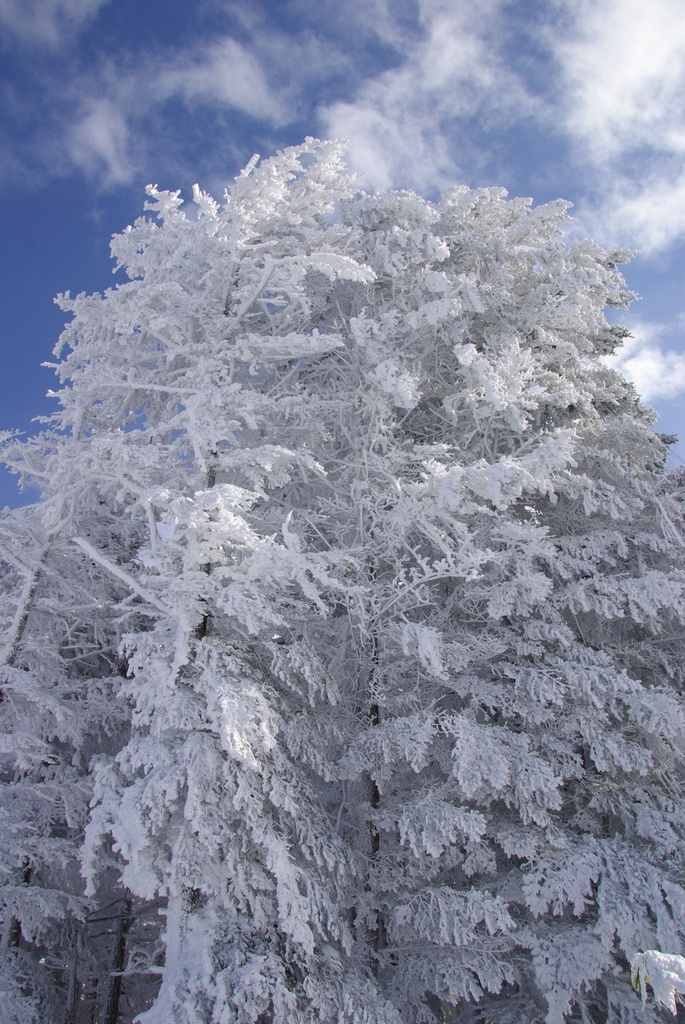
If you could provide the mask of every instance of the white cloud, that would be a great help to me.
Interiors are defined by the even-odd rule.
[[[125,116],[107,99],[88,103],[81,115],[68,134],[67,146],[72,162],[80,169],[91,176],[100,178],[104,186],[131,181],[134,169],[130,154],[129,131]]]
[[[165,103],[172,99],[180,100],[191,110],[201,106],[218,110],[234,110],[272,124],[280,124],[287,118],[285,104],[272,88],[258,58],[233,39],[225,36],[208,44],[141,61],[134,68],[113,60],[103,63],[95,73],[74,83],[73,90],[80,98],[56,146],[55,164],[63,164],[64,159],[105,187],[130,182],[146,158],[152,143],[158,155],[166,149],[159,117]],[[166,157],[170,165],[177,166],[179,157],[167,150]],[[99,99],[82,99],[93,95]]]
[[[288,0],[289,10],[297,17],[302,17],[307,24],[313,28],[319,41],[326,35],[346,47],[352,44],[360,45],[371,40],[381,41],[387,47],[403,52],[414,25],[417,11],[417,0],[347,0],[343,3],[322,4],[321,0]]]
[[[329,108],[325,116],[327,137],[346,139],[350,141],[349,163],[361,176],[361,182],[364,187],[381,191],[398,186],[413,187],[423,192],[453,176],[454,166],[449,157],[444,136],[422,117],[420,111],[407,109],[404,118],[400,119],[391,103],[379,109],[373,102],[373,96],[356,103],[338,103]]]
[[[473,131],[466,121],[477,116],[485,126],[515,108],[519,117],[526,114],[532,102],[516,76],[506,69],[498,55],[501,0],[484,0],[478,7],[452,4],[439,0],[423,0],[420,6],[423,35],[417,40],[405,38],[402,64],[362,83],[353,101],[334,103],[321,112],[327,135],[347,138],[351,141],[350,163],[365,176],[365,182],[376,189],[409,185],[422,191],[454,181],[459,172],[453,153],[461,151],[473,162],[480,158],[472,143],[466,144]]]
[[[685,6],[681,0],[563,0],[557,6],[563,17],[546,31],[544,37],[562,72],[556,101],[549,108],[550,123],[567,134],[590,194],[576,211],[592,232],[607,242],[633,245],[650,254],[661,251],[685,237]]]
[[[117,51],[93,73],[69,80],[51,121],[60,139],[51,151],[52,166],[62,171],[66,162],[110,185],[129,180],[154,152],[157,164],[163,155],[172,173],[185,173],[178,134],[166,131],[172,100],[193,111],[200,108],[220,125],[231,110],[254,119],[265,151],[283,144],[282,128],[299,120],[310,122],[303,130],[351,140],[350,161],[368,188],[412,187],[425,193],[459,180],[511,184],[511,171],[529,173],[531,193],[547,186],[545,175],[558,172],[551,162],[532,166],[532,157],[514,150],[507,130],[511,125],[559,131],[574,144],[576,179],[587,192],[575,207],[584,229],[608,244],[624,244],[657,253],[685,234],[685,10],[682,0],[552,0],[543,15],[517,12],[509,0],[483,0],[471,5],[455,0],[349,0],[323,15],[320,0],[288,0],[288,10],[301,19],[295,32],[274,31],[260,5],[232,5],[232,16],[240,17],[240,41],[224,34],[131,60]],[[0,0],[0,19],[27,27],[35,22],[46,39],[90,18],[106,0]],[[203,174],[220,173],[233,139],[225,139],[213,159],[207,146]],[[539,69],[551,57],[558,65],[556,94],[552,72],[540,82]],[[522,82],[531,64],[538,68],[537,86]],[[373,55],[371,69],[362,63],[366,53]],[[43,139],[43,161],[51,142]]]
[[[263,120],[279,123],[284,117],[283,104],[268,82],[264,70],[256,56],[232,38],[225,37],[185,61],[177,58],[169,61],[147,84],[154,98],[163,100],[175,95],[183,96],[188,103],[203,102],[229,107]]]
[[[0,0],[0,24],[24,42],[31,44],[56,46],[94,16],[110,0]]]
[[[637,248],[646,255],[654,255],[685,238],[685,171],[670,162],[671,174],[666,167],[659,171],[646,172],[635,179],[617,176],[594,204],[589,201],[579,204],[576,212],[585,232],[608,245],[626,245]]]
[[[598,160],[646,145],[665,152],[685,151],[685,5],[679,0],[569,0],[568,7],[575,17],[569,33],[560,32],[558,25],[548,33],[548,41],[562,69],[566,130]]]
[[[635,322],[630,328],[632,334],[614,354],[606,359],[607,364],[618,370],[634,383],[639,393],[647,403],[659,399],[673,399],[685,393],[685,354],[666,347],[667,341],[665,336],[673,332],[674,328],[663,323],[649,322]]]
[[[93,72],[68,82],[68,94],[52,122],[63,126],[52,149],[52,165],[63,169],[66,161],[109,185],[129,180],[154,146],[157,160],[162,152],[176,169],[180,160],[163,134],[169,99],[218,115],[233,110],[260,121],[262,137],[300,119],[310,119],[309,130],[316,134],[317,126],[311,119],[319,94],[318,129],[323,135],[350,138],[352,167],[365,175],[365,185],[379,188],[410,186],[426,192],[464,177],[457,162],[469,167],[469,178],[487,159],[487,151],[473,141],[474,117],[483,133],[502,121],[504,113],[525,117],[531,102],[515,75],[507,71],[501,55],[507,0],[483,0],[473,7],[442,0],[350,0],[346,14],[336,14],[338,31],[331,31],[314,0],[291,0],[291,6],[306,13],[297,33],[275,31],[254,8],[236,6],[234,13],[242,14],[241,43],[227,34],[140,58],[134,63],[115,52]],[[85,16],[104,0],[36,0],[47,9]],[[367,69],[361,55],[367,52],[380,62],[395,61],[396,66],[377,74]],[[347,102],[325,99],[345,91],[354,98]],[[4,4],[20,10],[20,0],[0,0]],[[74,105],[64,124],[64,106]],[[216,158],[224,158],[229,139]]]

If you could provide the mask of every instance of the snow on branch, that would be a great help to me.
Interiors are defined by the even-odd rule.
[[[657,950],[647,950],[636,955],[631,962],[631,979],[633,986],[641,997],[644,1007],[647,1001],[647,985],[651,986],[656,1004],[666,1007],[674,1016],[677,1012],[677,997],[685,993],[685,957],[663,953]]]

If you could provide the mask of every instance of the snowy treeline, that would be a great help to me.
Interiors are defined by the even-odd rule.
[[[310,141],[259,165],[253,160],[219,204],[196,187],[190,210],[176,194],[149,188],[148,216],[113,240],[112,252],[128,279],[104,294],[61,299],[73,317],[56,348],[59,411],[39,438],[7,443],[6,461],[44,489],[41,503],[0,520],[3,625],[0,891],[4,902],[2,1024],[126,1022],[142,1011],[141,1024],[410,1024],[479,1020],[505,1024],[656,1020],[631,990],[629,962],[640,950],[685,951],[683,754],[684,670],[683,476],[663,471],[666,451],[630,384],[600,361],[626,334],[603,314],[631,300],[616,266],[626,255],[561,238],[566,206],[507,199],[504,190],[455,188],[434,204],[408,192],[364,196],[345,173],[339,144]]]

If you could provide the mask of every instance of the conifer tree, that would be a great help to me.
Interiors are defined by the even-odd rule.
[[[90,764],[93,801],[81,856],[91,895],[109,871],[139,900],[164,900],[163,957],[139,950],[128,968],[161,973],[160,993],[140,1024],[415,1024],[437,1021],[638,1021],[650,1016],[630,990],[629,961],[642,949],[684,953],[683,657],[685,616],[681,477],[664,471],[666,449],[630,384],[600,361],[625,334],[603,312],[631,301],[616,265],[627,256],[561,237],[567,204],[508,200],[503,189],[451,189],[435,204],[406,191],[365,196],[344,172],[340,145],[310,140],[261,164],[253,159],[220,204],[195,187],[193,215],[176,194],[149,187],[148,217],[113,240],[112,253],[129,279],[103,295],[61,299],[74,316],[59,345],[60,410],[45,435],[8,450],[9,463],[44,486],[43,530],[69,552],[116,626],[100,634],[98,657],[117,665],[117,707],[128,709],[129,731],[116,752],[102,747]]]

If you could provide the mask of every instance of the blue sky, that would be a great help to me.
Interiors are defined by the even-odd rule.
[[[678,0],[250,0],[0,0],[0,335],[4,372],[0,380],[0,429],[35,430],[32,417],[49,414],[52,372],[39,366],[48,359],[65,318],[51,302],[57,291],[97,291],[110,285],[109,237],[141,214],[147,182],[189,193],[194,181],[217,196],[255,151],[266,156],[309,135],[350,139],[350,163],[370,190],[406,186],[432,197],[448,184],[498,185],[541,202],[561,196],[574,202],[574,233],[589,234],[602,244],[641,250],[624,274],[642,299],[620,318],[634,333],[616,360],[660,414],[657,430],[685,433],[685,4]],[[0,477],[0,505],[25,502],[8,475]]]

